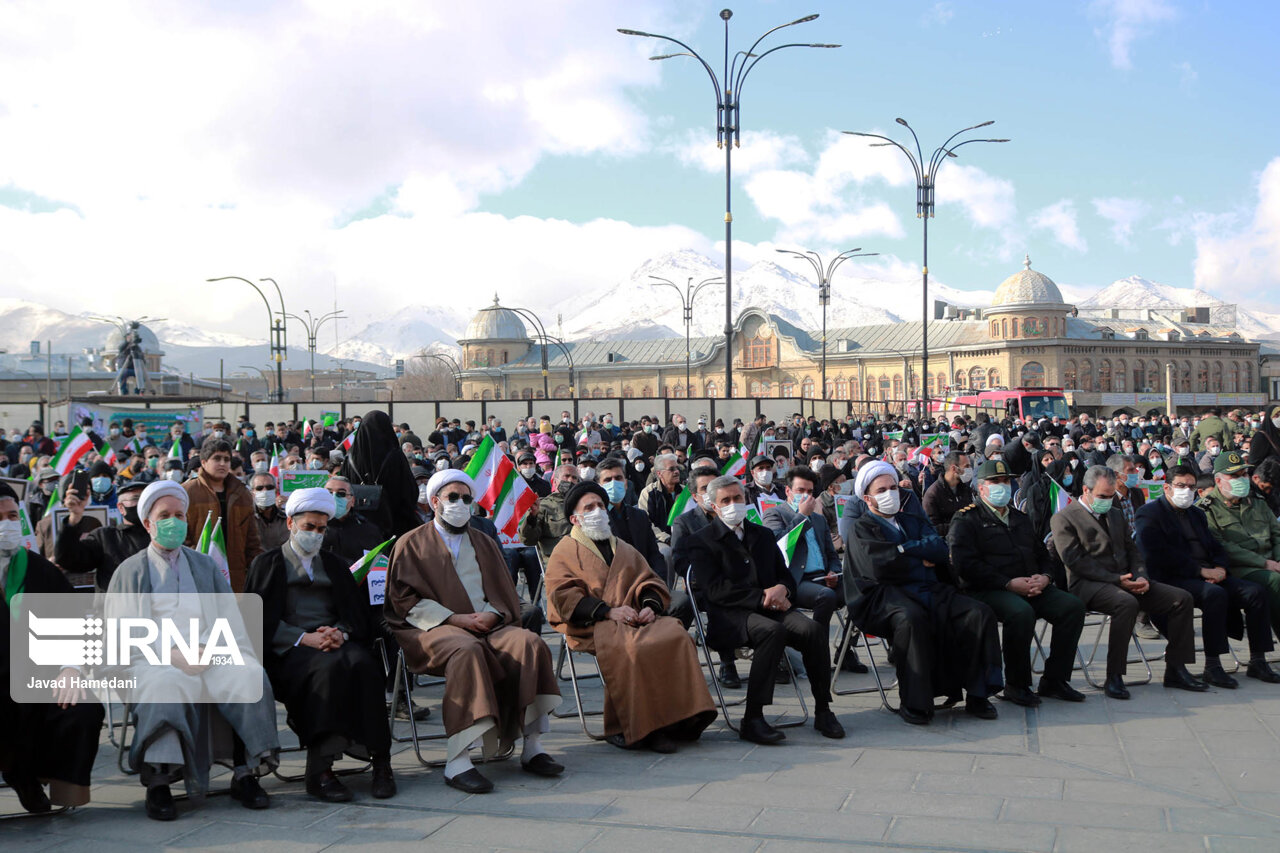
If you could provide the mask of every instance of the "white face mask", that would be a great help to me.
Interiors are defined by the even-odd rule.
[[[772,484],[774,475],[772,470],[765,469],[754,472],[753,478],[757,485],[766,488]]]
[[[12,554],[21,547],[21,523],[17,520],[0,521],[0,553]]]
[[[536,466],[524,466],[519,469],[521,475],[527,479],[531,479],[536,475],[537,471]]]
[[[680,431],[687,431],[687,423],[683,422],[678,422],[676,425]]]
[[[429,503],[428,488],[427,484],[423,484],[418,487],[418,504],[426,505]]]
[[[888,491],[880,493],[874,497],[879,512],[885,515],[896,515],[900,507],[900,496],[898,490],[895,488]]]
[[[269,469],[269,462],[266,460],[261,460],[253,463],[253,469],[255,473],[268,473]]]
[[[725,525],[731,528],[735,528],[742,523],[746,516],[747,510],[745,503],[734,503],[726,506],[718,506],[717,511],[720,518]]]
[[[471,514],[470,506],[461,501],[455,501],[441,500],[438,513],[444,522],[454,527],[462,527],[468,524]]]
[[[303,557],[313,557],[318,553],[323,543],[324,534],[316,531],[305,531],[299,530],[293,532],[291,536],[293,546]]]
[[[1191,506],[1195,499],[1195,490],[1190,487],[1174,487],[1171,501],[1176,508],[1185,509]]]
[[[581,481],[594,481],[596,476],[596,468],[589,466],[579,466],[579,476]]]
[[[1280,429],[1280,417],[1271,418],[1272,425]]]
[[[1221,451],[1221,446],[1208,446],[1208,453],[1210,457],[1215,457],[1219,455]]]
[[[185,477],[182,471],[177,470],[167,471],[166,478],[174,482],[180,483],[184,481]]]
[[[274,505],[275,503],[276,492],[273,488],[272,490],[256,491],[253,493],[255,505],[260,508],[264,509]]]
[[[641,461],[634,462],[634,467],[636,471],[642,473],[645,469],[645,462]]]
[[[971,483],[974,478],[975,473],[975,469],[971,468],[966,468],[961,475],[961,482],[966,484]]]
[[[603,508],[597,508],[579,516],[580,527],[589,538],[595,541],[599,541],[607,539],[612,535],[607,511]]]

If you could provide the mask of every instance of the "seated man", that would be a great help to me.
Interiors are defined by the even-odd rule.
[[[1270,611],[1265,590],[1255,583],[1230,575],[1225,568],[1230,562],[1227,553],[1210,531],[1204,511],[1194,505],[1197,474],[1193,467],[1183,464],[1169,470],[1161,499],[1147,502],[1136,512],[1136,540],[1152,578],[1187,591],[1201,611],[1205,659],[1204,680],[1214,686],[1234,690],[1239,683],[1224,670],[1218,657],[1229,652],[1229,623],[1239,624],[1239,613],[1243,609],[1250,650],[1247,676],[1271,683],[1280,682],[1280,676],[1271,670],[1264,656],[1275,647],[1271,634]],[[1223,471],[1235,467],[1228,460]]]
[[[623,503],[627,484],[624,462],[618,457],[607,457],[599,462],[596,469],[596,480],[609,498],[606,505],[612,535],[624,541],[638,551],[650,569],[661,578],[668,587],[673,583],[665,558],[661,552],[651,524],[647,515],[637,508]]]
[[[1228,562],[1225,567],[1231,575],[1263,587],[1267,594],[1272,630],[1280,638],[1280,525],[1263,499],[1251,493],[1248,469],[1242,454],[1232,451],[1221,454],[1215,464],[1213,486],[1202,491],[1203,496],[1198,505],[1206,514],[1209,529],[1225,550]]]
[[[745,519],[747,508],[741,482],[730,475],[713,479],[706,487],[707,503],[717,518],[692,535],[693,539],[689,556],[697,594],[708,615],[707,645],[715,650],[749,646],[754,650],[749,674],[745,710],[740,729],[740,738],[760,744],[776,744],[786,739],[784,733],[766,722],[762,708],[772,703],[776,671],[787,645],[801,651],[815,702],[814,729],[829,738],[844,738],[844,729],[830,708],[830,656],[827,636],[814,621],[794,610],[795,582],[770,531]]]
[[[200,667],[176,654],[174,666],[144,680],[133,700],[137,720],[129,760],[147,789],[146,814],[156,820],[174,820],[177,815],[168,785],[182,778],[188,792],[200,796],[207,790],[210,755],[206,706],[164,701],[164,697],[236,691],[236,686],[222,682],[235,676],[232,667]],[[106,591],[121,600],[136,601],[150,594],[150,616],[172,618],[181,623],[201,616],[200,605],[194,602],[195,594],[231,593],[230,585],[213,559],[182,544],[186,536],[187,491],[171,480],[158,480],[148,485],[139,499],[138,512],[152,545],[120,563]],[[267,808],[270,800],[255,778],[278,767],[278,741],[274,699],[265,673],[254,663],[263,686],[259,701],[221,701],[212,705],[234,731],[232,797],[251,809]]]
[[[539,776],[558,776],[565,770],[541,746],[540,735],[548,730],[547,714],[561,703],[550,651],[538,635],[519,627],[520,604],[499,545],[469,524],[473,497],[472,480],[461,470],[447,468],[431,476],[427,495],[435,518],[397,540],[388,570],[385,615],[411,671],[446,677],[443,717],[448,738],[445,783],[467,793],[487,793],[494,787],[474,766],[468,754],[473,743],[481,742],[486,758],[507,750],[521,734],[524,740],[521,761],[524,770]]]
[[[901,718],[909,724],[926,725],[934,715],[934,697],[943,695],[953,704],[966,694],[966,712],[981,719],[995,719],[999,714],[988,698],[1002,688],[1000,649],[996,619],[988,606],[960,594],[953,586],[939,581],[934,570],[947,562],[948,548],[922,514],[903,509],[897,469],[881,460],[863,464],[855,481],[854,492],[866,509],[848,528],[843,582],[850,618],[859,629],[890,640],[899,686]]]
[[[978,501],[954,513],[948,536],[952,562],[965,593],[989,606],[1003,626],[1003,654],[1006,681],[1003,698],[1016,704],[1031,707],[1041,704],[1037,695],[1031,692],[1031,650],[1037,619],[1043,618],[1052,625],[1052,644],[1038,688],[1038,694],[1078,703],[1086,698],[1068,684],[1086,611],[1080,599],[1057,588],[1043,568],[1049,566],[1049,555],[1042,540],[1036,536],[1030,519],[1010,504],[1013,484],[1010,469],[1005,461],[986,461],[977,470],[975,485]]]
[[[549,618],[554,628],[567,636],[570,649],[595,655],[604,685],[604,728],[610,743],[625,748],[645,746],[658,753],[674,753],[677,741],[695,741],[716,715],[690,635],[678,620],[664,614],[670,598],[666,585],[634,547],[612,534],[608,508],[609,497],[601,486],[584,481],[568,493],[564,504],[573,528],[556,547],[546,571]]]
[[[371,788],[374,798],[390,798],[397,792],[390,764],[390,734],[383,694],[384,668],[368,647],[373,638],[366,596],[352,577],[349,563],[329,551],[321,550],[328,523],[336,513],[334,496],[323,487],[294,490],[284,508],[290,536],[284,544],[258,555],[248,569],[245,592],[262,596],[266,668],[275,694],[286,706],[289,724],[307,750],[306,788],[309,795],[326,802],[349,802],[353,795],[332,771],[333,760],[345,752],[373,761]]]
[[[17,494],[5,483],[0,483],[0,624],[0,716],[0,767],[5,783],[15,790],[24,809],[31,813],[48,812],[53,806],[68,807],[88,804],[90,776],[98,748],[104,709],[98,702],[70,684],[54,688],[50,702],[38,704],[18,703],[10,695],[10,619],[26,621],[21,597],[26,593],[73,593],[71,585],[55,565],[23,546]],[[73,668],[55,668],[48,675],[56,679],[67,679],[80,674]],[[43,788],[45,782],[50,786],[47,796]]]
[[[1187,591],[1149,580],[1141,555],[1120,509],[1113,506],[1117,485],[1116,473],[1108,467],[1094,464],[1085,471],[1082,495],[1051,517],[1052,541],[1066,569],[1069,591],[1079,597],[1088,609],[1111,616],[1104,694],[1115,699],[1127,700],[1130,696],[1123,679],[1127,666],[1129,643],[1138,611],[1168,618],[1164,686],[1199,692],[1207,690],[1209,686],[1188,673],[1186,666],[1194,660],[1193,600]]]

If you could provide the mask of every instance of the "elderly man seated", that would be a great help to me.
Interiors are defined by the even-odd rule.
[[[498,543],[470,525],[473,481],[459,469],[445,469],[431,476],[426,494],[435,518],[397,540],[388,572],[385,611],[388,624],[403,651],[411,671],[446,677],[443,717],[448,740],[444,779],[450,786],[468,793],[489,793],[494,785],[474,767],[468,751],[479,742],[486,757],[511,749],[517,737],[523,735],[522,768],[543,777],[559,776],[565,769],[543,750],[539,736],[548,730],[547,714],[561,703],[550,651],[538,635],[519,627],[520,603]]]
[[[373,762],[372,791],[374,798],[390,798],[397,792],[390,763],[390,734],[383,696],[384,669],[368,648],[373,636],[366,596],[354,580],[347,562],[322,548],[328,524],[337,511],[335,497],[324,487],[293,491],[284,509],[290,538],[282,545],[257,556],[248,569],[245,592],[259,594],[263,600],[265,663],[276,696],[287,706],[289,724],[307,750],[306,788],[309,795],[326,802],[351,801],[352,793],[331,770],[333,760],[345,751]]]
[[[550,622],[567,637],[570,649],[595,654],[605,686],[604,723],[609,742],[624,749],[645,746],[658,753],[674,753],[677,741],[694,741],[716,716],[691,638],[678,619],[663,615],[671,597],[666,585],[634,547],[612,535],[608,508],[609,498],[603,487],[586,481],[574,487],[565,498],[565,510],[573,527],[554,549],[546,574]]]
[[[155,820],[173,820],[177,815],[168,785],[182,778],[189,793],[199,797],[208,789],[208,769],[212,761],[209,732],[211,720],[202,711],[212,706],[233,729],[231,796],[250,809],[267,808],[269,799],[255,778],[278,767],[278,741],[274,699],[266,674],[252,657],[252,645],[245,636],[239,646],[247,664],[243,667],[201,665],[174,649],[172,667],[139,669],[139,689],[131,698],[137,718],[129,761],[147,790],[146,813]],[[153,618],[172,618],[178,625],[197,618],[207,625],[213,617],[231,618],[239,628],[238,640],[244,631],[231,597],[230,583],[212,558],[182,545],[187,533],[188,493],[174,481],[158,480],[147,486],[138,503],[138,514],[151,539],[150,547],[124,560],[113,574],[108,589],[107,615],[149,615]],[[226,699],[205,705],[172,701],[175,696],[196,697],[202,694]],[[226,596],[215,613],[208,612],[209,598],[217,592]],[[252,682],[261,684],[260,699],[248,700],[248,686]]]

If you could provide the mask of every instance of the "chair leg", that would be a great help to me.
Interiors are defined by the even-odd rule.
[[[1142,647],[1141,642],[1135,630],[1132,635],[1132,640],[1138,655],[1137,659],[1130,658],[1127,663],[1140,663],[1145,667],[1146,675],[1143,680],[1129,681],[1126,676],[1127,684],[1140,685],[1152,683],[1153,677],[1153,672],[1150,663],[1150,661]]]
[[[875,656],[872,649],[869,636],[864,631],[862,636],[864,649],[868,657],[868,662],[876,683],[876,689],[879,693],[884,709],[896,714],[899,709],[890,702],[887,691],[897,688],[898,680],[895,669],[895,677],[893,681],[887,688],[883,682]],[[882,649],[886,648],[885,642],[882,638],[876,637]]]
[[[1077,644],[1077,657],[1081,671],[1089,685],[1097,689],[1102,689],[1106,681],[1098,681],[1093,675],[1092,669],[1103,634],[1111,618],[1103,614],[1092,613],[1086,615],[1094,615],[1101,616],[1101,620],[1097,624],[1098,630],[1093,642],[1088,659],[1084,657],[1083,648]]]
[[[1047,662],[1047,655],[1043,645],[1044,637],[1048,630],[1049,625],[1048,621],[1040,620],[1040,626],[1037,631],[1033,634],[1033,640],[1035,647],[1032,658],[1032,672],[1036,675],[1044,675],[1044,662]]]
[[[567,647],[567,639],[562,635],[561,653],[568,661],[570,672],[570,679],[575,701],[575,711],[584,732],[588,737],[594,740],[603,740],[608,736],[602,731],[598,734],[590,730],[586,718],[590,716],[603,716],[604,710],[595,711],[585,711],[583,704],[578,681],[587,677],[598,677],[603,688],[604,680],[602,672],[592,676],[582,676],[577,673],[572,650]],[[558,718],[572,716],[573,712],[560,713],[558,709],[551,713]]]

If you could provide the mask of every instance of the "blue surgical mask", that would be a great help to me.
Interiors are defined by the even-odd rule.
[[[1009,484],[990,484],[988,488],[987,502],[994,507],[1001,508],[1007,506],[1011,497],[1012,489]]]
[[[244,434],[248,438],[253,438],[255,435],[255,431],[251,429],[250,430],[246,430]]]
[[[626,488],[625,480],[614,480],[601,485],[606,493],[611,504],[615,504],[621,502],[625,494]]]
[[[348,498],[335,495],[335,513],[334,518],[339,519],[345,516],[349,508],[349,502]]]
[[[111,481],[110,477],[100,476],[91,478],[91,488],[93,492],[100,494],[105,494],[111,489]]]
[[[1131,473],[1126,475],[1125,482],[1126,487],[1131,489],[1136,487],[1139,482],[1139,475],[1136,473]]]
[[[1068,486],[1072,485],[1074,478],[1072,474],[1068,473],[1063,475],[1062,482],[1064,486]]]

